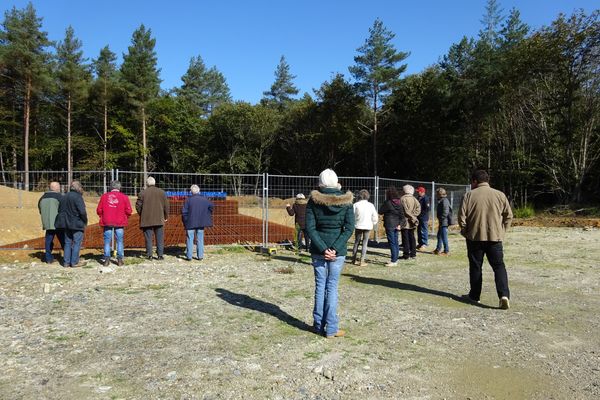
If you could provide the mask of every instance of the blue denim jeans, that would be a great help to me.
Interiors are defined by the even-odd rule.
[[[204,229],[189,229],[191,230],[186,230],[187,234],[186,249],[186,255],[188,259],[192,259],[194,239],[194,236],[196,236],[196,248],[197,246],[196,253],[198,259],[202,259],[204,254]]]
[[[79,263],[79,255],[84,233],[83,231],[77,231],[66,229],[65,232],[65,238],[64,261],[64,265],[74,265]]]
[[[429,235],[428,230],[428,222],[430,222],[426,219],[424,220],[420,218],[419,219],[419,224],[417,228],[417,237],[418,235],[417,244],[420,246],[427,246],[428,244],[428,239]]]
[[[119,260],[124,258],[124,227],[114,227],[116,228],[108,227],[104,227],[104,235],[103,233],[104,241],[104,257],[110,258],[111,254],[111,243],[113,228],[116,237],[117,257]]]
[[[305,229],[301,229],[299,225],[297,223],[295,227],[296,229],[296,243],[297,247],[296,248],[299,252],[302,246],[302,238],[304,238],[305,245],[306,251],[309,251],[310,247],[310,238],[309,238]]]
[[[443,244],[444,252],[448,253],[449,251],[448,236],[448,226],[439,226],[437,234],[437,242],[436,249],[438,252],[441,251]]]
[[[312,264],[314,268],[315,280],[315,294],[314,296],[313,323],[315,330],[327,336],[331,336],[338,332],[338,319],[337,315],[338,293],[338,286],[339,278],[345,262],[345,256],[339,256],[333,261],[326,261],[323,256],[317,255],[312,255]]]
[[[49,263],[53,262],[54,258],[53,258],[52,253],[54,246],[54,242],[53,242],[55,235],[58,239],[60,244],[63,251],[65,247],[64,238],[64,230],[46,230],[45,237],[45,262]]]
[[[391,262],[396,262],[398,261],[399,253],[398,234],[398,230],[394,229],[386,229],[386,234],[391,253]]]

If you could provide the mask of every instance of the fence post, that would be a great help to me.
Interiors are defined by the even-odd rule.
[[[116,172],[116,174],[115,179],[118,180],[119,180],[119,170],[117,167]]]
[[[264,185],[265,189],[264,193],[265,205],[266,205],[265,210],[265,239],[264,248],[268,247],[269,243],[269,174],[265,172],[264,176],[264,180],[265,184]]]
[[[432,187],[431,200],[431,217],[430,217],[432,221],[431,224],[432,228],[432,232],[435,232],[435,227],[436,213],[436,203],[435,199],[436,199],[435,183],[433,180],[431,183]]]

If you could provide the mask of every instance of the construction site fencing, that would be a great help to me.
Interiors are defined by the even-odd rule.
[[[288,214],[285,206],[293,204],[297,194],[302,193],[308,199],[311,191],[318,189],[318,176],[255,174],[212,174],[152,172],[147,175],[155,178],[157,187],[164,189],[170,197],[170,218],[181,219],[181,210],[185,197],[189,194],[191,185],[197,184],[202,192],[214,201],[215,229],[206,232],[206,244],[260,244],[264,247],[293,241],[295,228],[294,217]],[[370,193],[370,200],[378,210],[385,199],[386,190],[393,185],[401,192],[403,186],[409,184],[415,187],[423,186],[431,200],[430,229],[435,229],[437,200],[435,190],[440,187],[445,188],[454,214],[458,212],[458,206],[463,196],[469,189],[468,185],[439,183],[430,181],[416,181],[375,177],[340,176],[339,181],[343,191],[351,191],[356,199],[360,190],[365,189]],[[120,180],[121,191],[129,196],[133,205],[138,195],[145,186],[144,173],[136,171],[122,171],[114,169],[105,171],[71,171],[72,179],[79,180],[84,188],[86,200],[92,202],[110,189],[110,181]],[[3,171],[0,178],[4,187],[18,190],[7,190],[0,207],[23,207],[23,197],[25,193],[25,173],[21,171]],[[52,181],[60,181],[63,192],[68,191],[69,174],[65,171],[30,171],[28,192],[45,192]],[[167,242],[185,244],[185,232],[179,223],[164,235]],[[378,241],[386,235],[380,222],[372,233],[372,239]]]

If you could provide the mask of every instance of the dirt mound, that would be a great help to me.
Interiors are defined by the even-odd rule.
[[[536,216],[538,217],[526,218],[521,218],[513,220],[512,226],[541,227],[566,227],[589,228],[600,228],[600,218],[579,217],[573,216]]]

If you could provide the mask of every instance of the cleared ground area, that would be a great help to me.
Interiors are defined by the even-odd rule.
[[[0,251],[0,398],[5,399],[180,399],[595,399],[600,398],[600,231],[592,228],[542,228],[516,227],[509,233],[505,247],[513,303],[509,311],[498,310],[491,269],[485,265],[482,306],[466,304],[459,297],[468,291],[466,251],[462,238],[451,234],[451,257],[423,253],[393,269],[384,267],[389,252],[384,248],[372,249],[368,267],[346,266],[341,280],[339,313],[342,327],[348,331],[346,338],[329,340],[310,333],[313,279],[309,258],[282,251],[270,259],[242,249],[211,249],[204,261],[188,263],[172,252],[164,261],[147,262],[128,254],[126,267],[105,269],[98,263],[99,253],[88,253],[88,268],[69,270],[40,263],[41,252]]]

